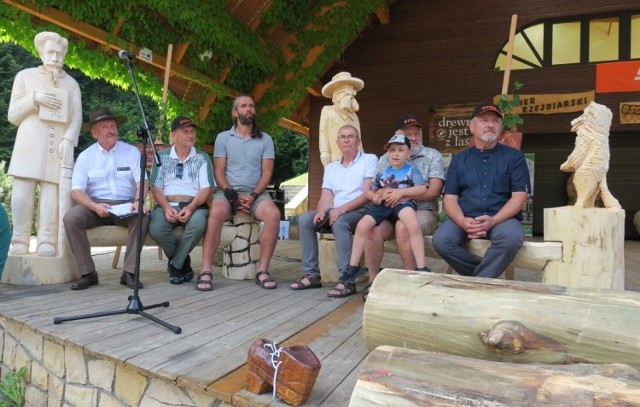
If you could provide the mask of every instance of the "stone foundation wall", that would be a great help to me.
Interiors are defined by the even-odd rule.
[[[42,407],[47,406],[83,407],[162,406],[227,407],[231,405],[204,394],[180,387],[172,382],[149,376],[118,361],[97,358],[84,352],[81,347],[70,343],[60,343],[10,319],[0,316],[0,372],[3,382],[6,372],[15,372],[22,367],[26,366],[26,406]]]

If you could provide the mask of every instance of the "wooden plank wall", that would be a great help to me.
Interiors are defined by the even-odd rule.
[[[473,103],[492,98],[501,91],[503,73],[493,71],[495,59],[507,39],[512,14],[518,14],[518,28],[551,18],[602,14],[614,11],[640,9],[637,0],[584,0],[576,3],[559,0],[533,0],[528,2],[451,0],[446,2],[418,0],[398,0],[390,6],[390,23],[384,26],[377,22],[367,29],[345,52],[342,59],[321,80],[326,84],[336,72],[345,70],[364,80],[365,88],[356,96],[360,106],[359,114],[365,151],[380,155],[384,144],[393,131],[395,120],[400,114],[415,113],[426,123],[429,118],[429,105]],[[564,184],[567,176],[557,168],[573,148],[574,136],[570,131],[570,123],[579,113],[551,115],[523,115],[525,124],[519,128],[524,134],[523,151],[536,153],[536,190],[534,220],[534,234],[542,234],[542,207],[565,205]],[[639,101],[638,93],[596,95],[596,101],[610,107],[614,113],[611,141],[612,155],[609,183],[611,189],[627,211],[627,237],[639,238],[631,226],[633,215],[640,207],[640,182],[637,178],[640,125],[618,125],[617,105],[621,101]],[[580,92],[595,89],[595,65],[513,71],[510,82],[517,80],[525,84],[521,92],[531,94]],[[311,111],[309,166],[310,208],[314,208],[320,193],[322,170],[318,149],[318,125],[321,108],[331,102],[328,98],[312,98]]]

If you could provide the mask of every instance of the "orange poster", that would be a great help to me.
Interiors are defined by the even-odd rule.
[[[596,65],[596,93],[627,92],[636,91],[640,91],[640,61],[626,61],[622,62],[605,63]]]

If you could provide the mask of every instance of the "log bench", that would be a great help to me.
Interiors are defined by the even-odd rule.
[[[536,270],[543,272],[543,279],[546,266],[549,261],[563,261],[562,242],[543,242],[525,241],[519,251],[514,260],[504,274],[507,279],[514,280],[514,267]],[[336,265],[337,259],[335,248],[335,241],[332,234],[318,234],[320,255],[319,266],[323,282],[339,282],[339,275]],[[465,246],[475,257],[482,258],[490,245],[490,241],[482,239],[473,239]],[[432,235],[424,236],[425,257],[440,259],[438,253],[434,250],[432,242]],[[395,239],[384,242],[384,253],[398,253],[397,243]]]
[[[365,407],[385,405],[396,406],[416,406],[435,405],[458,406],[573,406],[577,407],[604,405],[611,406],[638,405],[640,401],[640,375],[637,370],[622,364],[576,364],[568,365],[500,363],[459,356],[381,345],[369,354],[361,371],[351,397],[349,406]]]
[[[260,255],[258,240],[259,234],[259,223],[247,214],[243,213],[237,213],[231,222],[226,222],[222,228],[221,239],[219,247],[223,253],[223,260],[222,273],[224,277],[237,280],[254,279]],[[127,241],[128,229],[124,227],[114,226],[102,226],[88,230],[88,236],[92,247],[102,247],[125,246]],[[148,233],[143,246],[159,246]],[[179,238],[184,231],[183,227],[174,228],[174,235]],[[117,268],[119,250],[117,250],[112,267]]]

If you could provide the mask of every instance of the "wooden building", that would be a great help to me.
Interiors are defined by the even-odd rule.
[[[516,56],[509,86],[515,81],[524,83],[520,93],[530,95],[565,95],[596,91],[596,67],[602,63],[632,60],[640,64],[640,4],[635,0],[584,0],[580,2],[553,0],[536,0],[525,2],[451,0],[447,1],[399,0],[389,6],[389,23],[385,25],[375,22],[362,32],[361,37],[345,50],[342,58],[320,79],[326,84],[336,72],[346,71],[365,81],[365,87],[356,97],[360,106],[359,115],[365,151],[382,154],[382,147],[393,132],[396,118],[405,113],[416,113],[425,125],[424,142],[429,140],[427,124],[435,126],[436,111],[444,106],[470,106],[500,94],[504,72],[497,67],[505,60],[501,52],[507,43],[512,15],[517,14]],[[574,147],[575,134],[570,132],[570,121],[581,114],[581,110],[565,113],[543,114],[522,114],[524,124],[517,129],[524,133],[522,151],[535,154],[534,235],[543,234],[543,208],[567,205],[566,182],[569,176],[558,169]],[[640,101],[639,90],[608,93],[593,92],[596,103],[607,105],[613,112],[610,140],[611,157],[608,178],[610,189],[626,211],[626,238],[640,238],[632,224],[634,215],[640,208],[639,158],[640,154],[640,123],[621,123],[620,104]],[[318,147],[318,127],[321,108],[332,101],[322,97],[312,97],[310,115],[310,207],[314,206],[319,196],[322,178]]]

